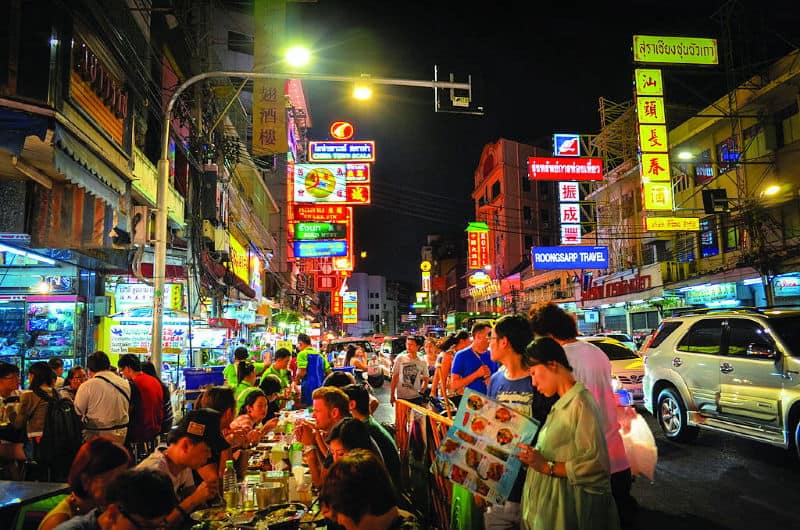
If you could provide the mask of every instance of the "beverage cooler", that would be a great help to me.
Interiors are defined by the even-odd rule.
[[[75,295],[51,296],[25,296],[5,295],[0,298],[0,360],[18,365],[25,382],[28,365],[38,361],[45,361],[56,356],[63,358],[65,371],[77,364],[84,364],[85,354],[85,301]]]

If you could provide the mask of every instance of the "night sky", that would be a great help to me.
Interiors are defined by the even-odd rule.
[[[466,73],[472,74],[476,104],[484,107],[484,116],[434,113],[433,88],[377,87],[369,104],[352,102],[348,84],[306,81],[305,86],[312,118],[311,139],[328,140],[328,125],[335,120],[348,120],[356,126],[355,140],[376,139],[377,160],[372,169],[372,206],[356,207],[355,252],[368,251],[368,259],[356,261],[356,271],[385,275],[388,280],[418,282],[419,251],[429,233],[462,233],[474,213],[471,195],[473,177],[483,146],[502,137],[547,148],[555,131],[595,134],[600,130],[599,97],[619,103],[632,99],[632,38],[633,34],[710,37],[719,39],[721,60],[727,65],[725,39],[717,14],[721,6],[732,6],[736,15],[730,27],[737,76],[800,45],[800,10],[794,2],[719,1],[597,2],[615,7],[542,7],[543,2],[487,2],[478,9],[456,2],[320,0],[316,3],[288,3],[288,29],[292,35],[304,37],[318,59],[308,70],[319,73],[433,81],[434,64],[439,66],[440,81],[453,71],[458,82],[466,82]],[[725,93],[726,70],[723,64],[712,68],[666,66],[664,76],[670,103],[680,103],[694,112]]]

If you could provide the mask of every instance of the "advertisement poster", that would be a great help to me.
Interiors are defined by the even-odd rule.
[[[436,465],[446,477],[496,505],[506,500],[523,465],[516,457],[519,443],[530,444],[539,427],[537,422],[480,393],[467,389],[461,401],[452,426],[437,451]]]

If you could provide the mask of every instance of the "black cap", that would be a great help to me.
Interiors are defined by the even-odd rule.
[[[215,452],[219,452],[230,447],[221,432],[221,425],[220,427],[221,414],[214,409],[206,408],[191,410],[187,412],[174,430],[173,435],[177,438],[186,436],[194,440],[204,442]]]

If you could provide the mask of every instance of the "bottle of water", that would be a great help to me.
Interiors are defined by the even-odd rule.
[[[239,500],[239,494],[238,481],[235,468],[232,460],[227,460],[223,476],[223,497],[226,504],[226,508],[230,510],[238,508]]]

